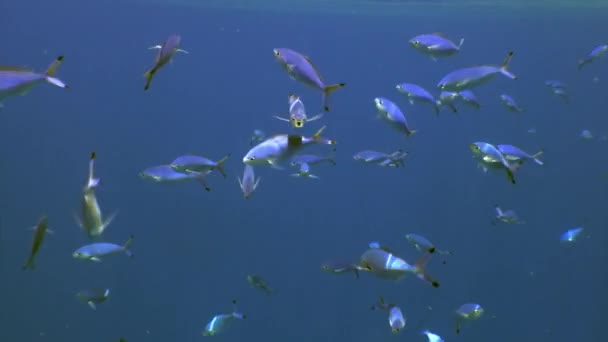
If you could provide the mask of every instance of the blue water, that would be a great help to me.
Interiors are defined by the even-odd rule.
[[[608,62],[605,58],[577,72],[576,61],[608,36],[604,13],[570,13],[502,14],[487,12],[485,16],[371,17],[271,15],[127,5],[111,2],[84,5],[75,1],[2,4],[0,29],[3,33],[2,65],[26,65],[40,71],[58,55],[67,56],[57,75],[72,87],[68,92],[44,84],[24,97],[8,98],[0,114],[0,257],[1,275],[0,341],[119,341],[197,341],[206,322],[215,314],[230,311],[232,298],[249,317],[215,339],[226,341],[259,340],[300,341],[425,341],[419,330],[427,327],[450,341],[604,341],[603,316],[606,305],[606,234],[607,144],[597,139],[608,132],[606,89]],[[337,140],[337,165],[312,168],[320,180],[289,178],[290,171],[255,168],[262,181],[252,199],[243,199],[236,177],[241,175],[251,133],[256,127],[270,134],[292,132],[286,124],[271,117],[286,113],[288,92],[301,94],[310,115],[320,108],[320,93],[289,79],[273,58],[273,47],[291,47],[312,57],[328,83],[344,82],[348,85],[331,96],[332,112],[303,129],[307,136],[326,123],[325,136]],[[427,270],[442,283],[438,290],[411,276],[397,283],[378,279],[369,274],[337,276],[320,271],[321,262],[336,257],[358,259],[370,241],[378,240],[412,262],[419,256],[402,236],[410,231],[423,234],[454,256],[432,258]],[[500,63],[509,50],[516,51],[510,69],[520,77],[515,82],[500,76],[475,91],[483,106],[479,112],[463,106],[457,115],[444,110],[438,119],[426,105],[411,106],[393,88],[398,82],[414,82],[436,92],[436,83],[445,73],[464,66]],[[102,183],[97,194],[104,214],[119,213],[103,238],[120,244],[134,233],[133,260],[121,254],[98,264],[72,259],[71,252],[89,241],[75,222],[91,151],[97,151],[96,173]],[[209,178],[209,194],[196,184],[156,184],[137,177],[145,167],[166,163],[187,152],[218,159],[231,152],[226,180],[216,173]],[[531,152],[545,148],[543,168],[528,162],[517,174],[518,184],[510,185],[502,173],[483,173],[472,158],[467,144],[478,140],[513,144]],[[461,54],[435,62],[406,46],[407,39],[424,32],[445,32],[454,39],[466,38]],[[182,36],[182,47],[191,53],[177,55],[173,63],[160,70],[147,93],[143,91],[143,72],[153,64],[154,52],[146,50],[175,32]],[[373,99],[379,95],[397,101],[418,133],[406,139],[375,118]],[[399,148],[409,151],[406,168],[388,169],[355,163],[351,155],[366,148],[389,152]],[[31,244],[30,228],[45,213],[55,234],[47,236],[33,272],[21,271]],[[386,313],[369,310],[380,295],[401,306],[408,318],[407,329],[398,336],[391,335]],[[485,308],[485,315],[455,335],[453,311],[465,302],[477,302]],[[110,287],[111,297],[94,311],[74,297],[79,289]],[[526,225],[491,225],[495,204],[516,210]],[[245,276],[258,273],[281,292],[272,298],[249,287]],[[572,102],[566,105],[542,84],[547,78],[567,82]],[[566,247],[558,241],[564,230],[581,224],[586,231],[577,243]],[[508,113],[497,100],[502,91],[514,96],[526,112]],[[578,137],[581,130],[589,128],[597,138],[588,142]],[[330,149],[322,146],[308,151],[326,154]]]

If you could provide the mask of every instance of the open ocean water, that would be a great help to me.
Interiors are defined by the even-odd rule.
[[[62,0],[52,2],[18,1],[0,4],[1,65],[25,66],[41,72],[60,54],[66,59],[55,75],[70,85],[69,91],[42,84],[25,96],[4,99],[0,115],[0,342],[61,341],[197,341],[210,338],[225,341],[426,341],[420,330],[429,329],[449,341],[549,341],[553,342],[606,341],[603,314],[608,303],[606,295],[608,156],[607,88],[608,56],[577,70],[577,61],[599,44],[608,44],[607,10],[546,10],[502,12],[490,9],[389,16],[362,16],[234,11],[188,7]],[[261,184],[251,198],[244,199],[238,184],[252,131],[311,135],[326,124],[323,136],[336,140],[336,165],[312,166],[317,179],[291,178],[292,169],[254,168]],[[442,285],[435,289],[411,275],[399,281],[382,280],[363,271],[358,281],[352,274],[336,275],[321,271],[322,262],[342,257],[357,262],[371,241],[378,241],[412,263],[421,255],[403,237],[415,231],[453,255],[432,255],[427,269]],[[444,108],[437,118],[429,105],[411,105],[394,88],[400,82],[418,83],[436,95],[438,79],[454,69],[481,64],[499,64],[510,50],[515,52],[509,68],[519,79],[499,77],[474,90],[482,105],[479,111],[461,104],[455,114]],[[102,179],[97,195],[103,214],[118,213],[102,240],[121,244],[134,234],[133,259],[119,254],[99,263],[73,259],[72,252],[91,241],[76,223],[91,151],[96,151],[95,175]],[[321,110],[320,92],[292,80],[274,59],[272,49],[287,46],[310,56],[328,83],[347,83],[331,96],[331,111],[298,131],[272,116],[286,114],[288,93],[300,94],[310,117]],[[209,193],[196,183],[159,184],[138,177],[141,171],[191,152],[217,160],[228,154],[225,179],[215,171],[208,176]],[[517,184],[510,184],[502,172],[483,173],[473,158],[468,144],[478,141],[513,144],[531,153],[543,148],[544,167],[527,161],[516,174]],[[435,62],[406,43],[416,34],[442,32],[455,41],[466,38],[459,54]],[[144,92],[144,72],[153,65],[155,52],[147,49],[175,33],[182,37],[181,47],[190,54],[179,54],[156,74],[150,90]],[[389,97],[403,109],[416,134],[406,138],[377,118],[373,98]],[[408,152],[403,169],[357,163],[351,156],[364,149],[391,152],[401,148]],[[248,317],[219,336],[200,336],[212,316],[232,311],[232,299]],[[20,270],[30,251],[32,232],[28,230],[45,213],[50,225],[33,271]],[[407,318],[405,330],[392,335],[386,313],[369,310],[380,296],[400,306]],[[484,315],[455,333],[455,311],[462,303],[480,303]],[[94,311],[75,297],[78,290],[109,287],[111,296]],[[491,224],[495,205],[516,210],[525,224]],[[279,292],[271,297],[250,287],[245,276],[257,273]],[[569,104],[552,94],[543,82],[556,79],[568,84]],[[500,93],[511,94],[525,111],[509,113],[497,99]],[[560,234],[579,225],[585,230],[574,244],[560,243]],[[331,146],[315,146],[304,153],[330,154]],[[584,128],[594,133],[591,141],[579,137]]]

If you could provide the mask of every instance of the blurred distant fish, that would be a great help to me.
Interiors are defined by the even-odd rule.
[[[567,91],[567,87],[565,83],[560,81],[554,80],[549,80],[545,81],[545,86],[546,86],[551,90],[553,94],[561,98],[567,103],[569,102],[569,96]]]
[[[583,58],[578,61],[578,70],[580,71],[586,65],[598,59],[608,52],[608,45],[604,44],[596,46],[592,51],[589,52],[587,56]]]
[[[63,56],[59,56],[47,69],[44,73],[38,73],[29,69],[10,66],[0,66],[0,101],[6,98],[18,95],[26,95],[32,88],[41,83],[46,82],[61,88],[68,89],[70,87],[54,76],[56,70],[62,62],[64,58]]]
[[[461,38],[458,45],[451,41],[443,33],[432,33],[430,34],[422,34],[414,37],[409,40],[410,45],[414,47],[418,51],[430,56],[434,60],[441,57],[449,57],[459,52],[461,47],[464,42],[464,38]]]
[[[325,125],[311,137],[307,137],[299,135],[287,134],[282,134],[276,135],[253,147],[243,158],[243,163],[254,166],[257,165],[269,165],[275,168],[281,169],[280,163],[289,159],[303,148],[310,145],[316,144],[335,145],[336,141],[324,138],[321,135],[326,128]]]
[[[132,236],[122,245],[117,245],[117,244],[101,242],[83,246],[79,248],[73,253],[73,257],[77,259],[88,260],[98,262],[100,262],[102,257],[120,253],[124,253],[128,256],[132,258],[133,254],[130,249],[134,236]]]
[[[88,304],[91,309],[96,310],[96,304],[99,304],[105,302],[109,296],[111,290],[107,289],[92,289],[90,290],[85,290],[79,291],[76,295],[78,299],[87,304]]]
[[[429,342],[444,342],[444,340],[438,335],[428,330],[425,330],[421,332],[427,337],[428,341]]]
[[[388,304],[384,302],[384,298],[380,297],[378,303],[371,306],[371,310],[384,310],[389,312],[389,325],[391,328],[391,332],[395,334],[400,332],[404,328],[406,323],[406,319],[401,309],[397,305],[393,304]]]
[[[275,57],[287,72],[292,79],[297,80],[311,87],[318,89],[322,91],[322,101],[324,110],[329,112],[328,98],[330,93],[345,86],[345,83],[326,85],[319,71],[310,58],[294,50],[287,48],[274,48],[273,51]]]
[[[453,254],[450,251],[437,249],[435,245],[429,240],[422,235],[413,233],[410,233],[405,235],[406,240],[415,247],[418,251],[425,252],[434,252],[440,254],[445,254],[449,255]]]
[[[388,157],[376,164],[383,167],[404,167],[405,165],[405,161],[404,163],[405,158],[409,155],[409,153],[404,151],[397,151],[393,153],[386,156]]]
[[[234,320],[241,320],[246,319],[246,315],[238,311],[236,307],[236,300],[232,301],[234,307],[233,312],[225,314],[219,314],[214,316],[207,324],[204,329],[202,333],[203,336],[213,336],[217,335],[226,331],[226,330]]]
[[[500,66],[490,65],[484,65],[459,69],[449,73],[440,80],[437,86],[442,90],[449,91],[459,91],[472,88],[484,84],[494,78],[497,74],[501,74],[513,80],[517,80],[517,76],[508,70],[508,67],[514,52],[510,51],[503,61]]]
[[[326,162],[332,165],[337,165],[334,156],[332,155],[326,157],[314,155],[306,154],[299,154],[292,157],[290,161],[290,165],[293,166],[299,165],[305,163],[309,165],[316,165],[321,163]]]
[[[436,115],[438,116],[441,104],[434,96],[425,89],[418,85],[410,83],[401,83],[396,86],[397,91],[403,94],[407,97],[410,104],[420,103],[424,103],[432,105],[434,109]]]
[[[85,231],[90,238],[96,238],[102,235],[116,216],[116,212],[114,213],[104,220],[101,210],[96,197],[96,191],[100,183],[100,179],[94,177],[94,164],[96,157],[96,153],[91,151],[89,162],[88,178],[84,188],[81,206],[81,218],[77,218],[79,226],[85,230]]]
[[[147,168],[139,174],[141,178],[150,180],[161,183],[175,183],[196,180],[204,187],[206,191],[210,191],[211,189],[207,184],[205,178],[211,171],[207,171],[202,173],[190,172],[181,172],[174,170],[172,166],[168,165],[160,165]]]
[[[31,249],[30,255],[25,263],[22,268],[23,270],[32,269],[32,271],[35,267],[35,258],[41,246],[45,236],[47,232],[53,232],[48,229],[48,217],[44,214],[39,220],[36,226],[33,227],[34,233]]]
[[[476,320],[484,314],[484,310],[479,304],[473,303],[467,303],[460,306],[456,311],[456,333],[459,334],[461,330],[462,325],[464,321]]]
[[[179,46],[182,38],[178,35],[170,35],[165,42],[161,45],[156,45],[149,48],[150,49],[159,49],[158,53],[156,57],[154,66],[145,73],[144,76],[146,78],[146,82],[144,90],[148,90],[153,78],[158,70],[171,61],[173,57],[176,52],[188,53],[188,52],[179,48]]]
[[[508,224],[522,224],[526,222],[522,221],[514,210],[504,210],[504,211],[497,205],[495,205],[495,209],[496,213],[494,220],[491,223],[495,225],[498,221]]]
[[[255,129],[250,139],[250,146],[254,146],[260,143],[265,140],[266,136],[264,132],[258,129]]]
[[[411,129],[404,114],[401,110],[396,104],[389,100],[385,98],[377,97],[374,101],[379,117],[383,119],[394,129],[399,132],[409,136],[417,132],[415,130]]]
[[[236,176],[243,194],[244,198],[248,199],[252,196],[253,192],[257,189],[261,178],[255,179],[254,168],[249,165],[245,165],[243,176],[242,180]]]
[[[296,173],[292,174],[292,176],[297,177],[319,179],[319,177],[311,173],[309,164],[305,163],[301,163],[300,165],[299,163],[299,169]]]
[[[505,107],[510,111],[515,112],[520,112],[524,111],[522,109],[510,95],[505,94],[501,94],[500,96],[500,100]]]
[[[564,82],[556,80],[546,80],[544,85],[552,89],[561,88],[565,89],[567,86]]]
[[[580,137],[586,140],[590,140],[594,138],[593,137],[592,133],[588,130],[584,130],[580,132]]]
[[[579,235],[583,232],[584,228],[582,227],[574,227],[576,228],[569,229],[563,233],[560,237],[560,240],[565,243],[570,243],[575,242]]]
[[[476,109],[480,109],[481,105],[476,96],[471,90],[463,90],[459,92],[458,93],[458,94],[465,104],[469,105]]]
[[[317,120],[323,117],[323,112],[313,117],[309,118],[308,119],[304,105],[299,96],[290,93],[288,100],[289,104],[289,118],[285,118],[277,116],[273,116],[276,118],[283,121],[289,122],[293,128],[300,128],[304,127],[305,123]]]
[[[254,288],[266,293],[267,294],[275,294],[276,292],[273,288],[272,289],[264,279],[257,275],[247,275],[247,280],[250,285]]]
[[[354,160],[362,162],[369,164],[375,164],[380,166],[391,167],[395,167],[404,166],[404,160],[408,153],[400,149],[390,154],[384,153],[371,150],[366,150],[356,153],[353,157]]]

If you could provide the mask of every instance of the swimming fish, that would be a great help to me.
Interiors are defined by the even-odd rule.
[[[401,258],[395,255],[390,251],[380,246],[375,247],[371,247],[361,256],[360,269],[372,273],[379,278],[385,279],[396,280],[403,278],[408,274],[414,274],[419,278],[426,281],[434,287],[439,287],[439,283],[426,273],[425,267],[430,257],[434,251],[425,252],[415,265],[411,265]]]
[[[385,98],[377,97],[374,101],[377,111],[379,117],[383,119],[393,128],[399,132],[409,136],[417,132],[416,130],[412,130],[409,126],[404,114],[401,110],[396,104],[389,100]]]
[[[523,111],[512,97],[506,94],[500,94],[500,99],[504,106],[509,110],[513,112],[521,112]]]
[[[311,173],[309,164],[305,163],[301,163],[299,169],[296,173],[292,174],[292,176],[297,177],[310,178],[315,179],[319,179],[319,177]]]
[[[453,254],[450,251],[438,249],[432,242],[422,235],[413,233],[410,233],[405,235],[406,240],[411,244],[419,251],[424,252],[428,252],[432,251],[439,254],[445,254],[449,255]]]
[[[277,116],[273,116],[276,118],[283,121],[289,122],[293,128],[300,128],[304,127],[305,123],[317,120],[323,117],[323,114],[321,113],[313,117],[309,118],[307,116],[304,105],[299,96],[292,94],[290,94],[288,98],[289,102],[289,118],[285,118]]]
[[[320,144],[335,145],[336,141],[323,138],[321,135],[327,126],[324,126],[311,137],[305,137],[300,135],[282,134],[276,135],[253,147],[243,158],[243,163],[253,166],[258,165],[268,165],[280,169],[279,164],[293,156],[306,146],[314,144]]]
[[[439,96],[439,102],[440,106],[445,106],[449,107],[452,111],[454,114],[458,111],[454,104],[454,103],[460,96],[458,92],[442,91]]]
[[[232,154],[228,154],[217,162],[211,160],[207,158],[201,156],[191,155],[185,155],[178,157],[173,161],[171,162],[170,166],[176,171],[184,173],[190,172],[191,173],[204,173],[208,171],[216,170],[226,179],[226,174],[224,168],[224,164],[231,155]]]
[[[231,322],[237,319],[241,320],[246,319],[246,315],[242,313],[237,311],[236,304],[236,300],[232,301],[234,307],[233,312],[226,314],[219,314],[214,316],[207,324],[204,329],[202,333],[203,336],[214,336],[218,334],[223,333],[229,326]]]
[[[124,253],[133,258],[133,254],[130,249],[129,249],[135,236],[132,235],[122,246],[117,244],[101,242],[87,245],[83,246],[79,248],[73,253],[73,257],[77,259],[89,260],[97,262],[101,262],[101,258],[111,255],[120,253]]]
[[[273,52],[276,59],[287,72],[292,79],[299,81],[311,87],[318,89],[322,91],[322,101],[324,110],[329,112],[328,99],[330,93],[345,86],[345,83],[326,85],[320,73],[309,57],[289,48],[274,48]]]
[[[440,110],[441,102],[435,99],[433,95],[425,89],[418,85],[410,83],[401,83],[396,86],[397,91],[403,94],[407,97],[410,104],[420,103],[424,103],[432,105],[437,116]]]
[[[514,176],[514,172],[518,169],[521,164],[514,162],[512,163],[508,161],[503,154],[499,151],[497,147],[491,144],[484,142],[476,142],[469,145],[470,148],[474,154],[474,157],[477,157],[485,161],[487,157],[492,160],[498,160],[505,170],[508,178],[512,184],[516,183]]]
[[[244,198],[249,199],[253,193],[257,188],[261,178],[255,179],[254,168],[250,165],[245,165],[243,176],[242,180],[236,176],[243,194]]]
[[[146,82],[144,90],[148,90],[153,78],[158,70],[171,61],[173,57],[176,52],[188,53],[188,52],[179,48],[179,46],[182,38],[178,35],[173,34],[168,37],[162,45],[156,45],[149,48],[150,49],[159,49],[157,56],[156,54],[155,62],[154,66],[147,71],[144,75]]]
[[[542,149],[533,155],[531,155],[528,153],[515,146],[507,144],[499,144],[495,147],[505,156],[506,160],[510,161],[527,160],[532,160],[537,164],[542,166],[545,163],[538,158],[545,152]]]
[[[464,321],[473,320],[477,319],[483,315],[484,310],[479,304],[471,303],[467,303],[460,306],[456,311],[456,333],[459,334],[461,330],[461,326]]]
[[[422,34],[414,37],[409,40],[410,45],[414,47],[418,51],[430,56],[432,60],[442,57],[449,57],[459,52],[464,41],[463,37],[457,45],[441,33],[432,33],[430,34]]]
[[[582,227],[574,227],[576,228],[569,229],[563,233],[560,237],[560,241],[566,243],[570,243],[575,242],[578,236],[583,232],[584,228]]]
[[[498,73],[516,81],[517,77],[507,69],[514,53],[510,51],[503,61],[500,66],[490,65],[484,65],[459,69],[448,74],[441,79],[437,85],[441,90],[452,91],[459,91],[472,88],[483,84],[494,78]]]
[[[29,69],[10,66],[0,66],[0,101],[6,98],[18,95],[25,95],[34,87],[38,84],[45,82],[64,89],[69,89],[69,86],[54,76],[57,69],[64,59],[64,56],[59,56],[47,69],[44,73],[38,73]]]
[[[44,214],[39,220],[36,226],[33,227],[34,232],[30,254],[26,262],[22,267],[23,270],[31,269],[31,270],[35,269],[35,258],[41,246],[45,236],[47,232],[51,233],[52,231],[48,229],[48,217]]]
[[[93,289],[89,290],[83,290],[78,292],[76,296],[80,300],[87,304],[91,309],[96,310],[96,304],[99,304],[105,302],[109,296],[111,290],[107,289]]]
[[[587,140],[593,139],[593,137],[592,133],[588,130],[584,130],[580,132],[580,137]]]
[[[266,293],[267,294],[275,294],[276,292],[277,291],[270,287],[264,279],[257,275],[247,275],[247,280],[250,285],[254,288]]]
[[[476,109],[480,109],[481,105],[476,96],[471,90],[465,90],[467,89],[460,91],[459,90],[458,94],[465,104],[469,105]]]
[[[337,165],[334,156],[332,155],[326,157],[314,155],[306,154],[298,154],[291,158],[290,165],[293,166],[299,165],[305,163],[309,165],[316,165],[321,163],[326,162],[332,165]]]
[[[379,297],[379,302],[371,307],[372,310],[384,310],[389,312],[389,325],[391,328],[391,332],[395,334],[400,332],[404,328],[406,323],[406,319],[401,309],[397,305],[393,304],[389,304],[385,303],[383,297]]]
[[[175,170],[169,165],[160,165],[158,166],[154,166],[146,169],[139,174],[141,178],[161,183],[173,183],[196,180],[204,187],[206,191],[211,191],[211,189],[207,184],[205,178],[210,171],[205,172],[201,173],[191,172],[179,172]]]
[[[495,205],[496,214],[495,218],[492,223],[495,224],[499,221],[503,222],[507,224],[522,224],[526,222],[520,220],[517,214],[514,210],[507,210],[503,211],[498,205]]]
[[[608,45],[604,44],[596,46],[592,51],[589,52],[587,56],[583,58],[578,61],[578,70],[580,71],[586,65],[598,59],[608,52]]]
[[[394,152],[391,154],[387,155],[387,158],[376,164],[383,167],[404,167],[405,165],[404,159],[409,155],[409,153],[404,151],[399,150],[399,151]]]
[[[430,330],[425,330],[421,333],[427,336],[428,342],[444,342],[444,340],[438,335],[429,331]]]
[[[322,263],[321,268],[324,271],[328,273],[341,274],[350,272],[354,273],[356,278],[359,279],[359,271],[363,269],[360,266],[353,262],[341,259],[332,259]]]
[[[96,238],[102,235],[118,213],[114,213],[104,220],[101,210],[96,197],[96,191],[100,183],[100,179],[94,177],[94,164],[96,157],[96,152],[91,152],[89,162],[88,178],[84,188],[81,206],[81,218],[77,218],[78,223],[85,231],[90,238]]]

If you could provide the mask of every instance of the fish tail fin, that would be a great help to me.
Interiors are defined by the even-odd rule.
[[[327,139],[322,137],[321,135],[326,128],[326,126],[323,126],[314,134],[312,138],[316,143],[321,144],[325,144],[332,145],[336,144],[336,141],[334,140]]]
[[[541,166],[544,165],[544,162],[538,159],[544,152],[542,149],[538,151],[538,152],[531,156],[533,157],[534,162]]]
[[[323,102],[324,110],[328,112],[329,111],[328,100],[330,94],[334,91],[338,89],[342,88],[347,84],[343,83],[338,83],[340,84],[334,84],[326,86],[323,90]]]
[[[465,39],[463,38],[465,37],[461,38],[458,46],[459,50],[461,48],[463,44]]]
[[[198,173],[198,177],[197,178],[199,182],[199,184],[201,184],[208,193],[209,191],[210,193],[211,189],[208,185],[205,178],[205,175],[201,173]]]
[[[58,56],[49,66],[45,72],[45,75],[50,77],[54,76],[55,73],[57,69],[63,61],[64,60],[64,56]]]
[[[85,191],[93,190],[94,189],[99,185],[100,181],[100,179],[94,177],[94,164],[96,157],[96,152],[92,151],[90,155],[89,166],[89,172],[88,177],[87,184],[85,188]]]
[[[512,73],[508,70],[508,67],[512,59],[513,55],[513,51],[510,51],[505,58],[501,64],[500,69],[502,74],[507,77],[511,79],[516,80],[517,76]]]
[[[425,269],[428,262],[431,256],[435,251],[434,246],[426,251],[417,261],[415,265],[417,277],[427,282],[436,288],[440,286],[439,282],[432,277],[427,273]]]
[[[151,84],[153,78],[157,70],[157,67],[154,67],[144,73],[144,77],[146,78],[146,82],[145,85],[144,90],[148,90]]]
[[[224,164],[226,161],[231,155],[231,153],[227,154],[227,155],[217,162],[215,167],[222,175],[225,179],[227,177],[226,173],[224,169]]]
[[[501,208],[497,205],[494,206],[497,213],[497,216],[502,216],[503,214],[503,212]]]
[[[127,241],[123,244],[123,249],[124,247],[125,252],[129,257],[133,257],[134,255],[130,249],[134,239],[134,235],[131,235]]]

